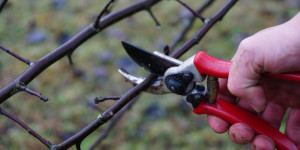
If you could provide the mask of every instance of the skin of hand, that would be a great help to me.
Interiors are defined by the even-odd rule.
[[[239,106],[248,110],[254,113],[259,112],[261,118],[275,127],[279,129],[282,120],[288,108],[291,108],[289,112],[285,131],[285,135],[289,137],[300,148],[300,83],[288,81],[263,78],[261,73],[272,73],[276,74],[281,73],[300,72],[300,12],[286,23],[263,30],[247,38],[241,42],[236,53],[232,59],[232,66],[231,66],[228,79],[220,79],[220,91],[219,98],[235,103]],[[263,150],[275,149],[275,144],[269,137],[262,135],[256,135],[253,129],[248,125],[241,123],[234,124],[230,126],[227,122],[215,116],[208,115],[208,120],[209,124],[214,131],[218,133],[223,133],[228,130],[230,138],[234,143],[241,144],[251,143],[251,149],[265,149]]]

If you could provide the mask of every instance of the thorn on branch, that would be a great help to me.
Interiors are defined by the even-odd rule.
[[[49,100],[47,99],[49,98],[42,96],[42,94],[34,91],[30,89],[23,85],[19,85],[21,84],[17,85],[17,88],[22,91],[24,91],[32,95],[36,96],[45,102]]]
[[[77,150],[81,150],[81,146],[80,148],[81,144],[82,141],[81,141],[77,143],[76,144],[76,148]]]
[[[25,63],[28,65],[32,64],[31,63],[31,61],[29,61],[29,60],[22,57],[11,51],[4,47],[5,46],[0,45],[0,48],[4,51],[11,55],[12,56]]]
[[[1,4],[0,5],[0,14],[6,4],[8,0],[2,0]]]
[[[150,8],[147,9],[147,10],[150,15],[154,21],[155,23],[157,28],[160,29],[160,24],[156,17],[155,16]]]
[[[180,0],[175,0],[185,7],[194,15],[200,19],[201,19],[204,24],[206,19],[202,16],[196,12],[190,7],[186,4]]]
[[[99,104],[97,103],[103,102],[107,100],[118,100],[122,97],[118,96],[108,96],[106,97],[96,97],[94,100],[95,104]]]
[[[67,54],[67,57],[69,61],[70,66],[71,65],[73,65],[72,57],[72,53],[68,53],[70,54]]]
[[[0,107],[0,115],[3,115],[10,119],[21,126],[23,128],[30,134],[37,139],[42,143],[49,148],[53,147],[52,146],[52,144],[48,141],[42,137],[28,126],[23,122],[17,118],[18,117],[12,115],[5,111]]]
[[[167,44],[164,48],[164,53],[165,55],[169,55],[170,49],[168,45]]]
[[[94,22],[93,27],[95,30],[99,30],[99,22],[102,17],[105,13],[105,12],[109,12],[108,7],[109,9],[109,6],[113,4],[115,0],[110,0],[98,15],[95,21]]]

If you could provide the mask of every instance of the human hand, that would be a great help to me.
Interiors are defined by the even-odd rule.
[[[300,12],[294,18],[284,24],[263,30],[248,38],[242,41],[236,53],[233,58],[228,80],[222,79],[220,81],[220,91],[219,98],[237,103],[241,107],[253,112],[259,112],[262,119],[279,129],[283,117],[288,107],[291,107],[287,121],[285,133],[290,139],[294,141],[296,145],[300,146],[300,83],[295,83],[288,81],[284,81],[271,79],[261,78],[261,74],[266,72],[276,74],[281,73],[296,72],[300,72]],[[251,149],[275,149],[274,142],[269,138],[263,135],[256,135],[251,127],[245,124],[239,123],[232,125],[230,128],[228,123],[221,119],[215,116],[208,116],[208,121],[211,127],[215,132],[220,133],[226,132],[229,129],[229,135],[232,141],[238,144],[245,144],[251,142]],[[239,98],[238,103],[236,101],[237,97]]]

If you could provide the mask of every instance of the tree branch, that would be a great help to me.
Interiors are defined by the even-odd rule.
[[[45,102],[49,100],[47,99],[49,98],[42,96],[42,94],[32,90],[23,85],[19,85],[21,84],[17,85],[17,88],[22,91],[24,91],[39,98],[43,101]]]
[[[125,8],[107,15],[99,21],[97,21],[97,30],[93,27],[94,23],[84,29],[68,41],[42,58],[31,64],[29,68],[22,74],[13,81],[0,90],[0,104],[19,91],[18,89],[18,85],[23,85],[25,86],[48,67],[65,56],[73,52],[79,46],[96,34],[104,29],[109,26],[120,20],[129,16],[139,11],[149,9],[153,5],[161,0],[144,0],[135,3]],[[34,132],[25,124],[20,121],[15,121],[24,128],[31,134],[38,138],[41,142],[53,150],[63,149],[67,149],[75,145],[80,150],[80,144],[84,139],[98,128],[109,120],[117,113],[129,103],[132,99],[140,94],[143,90],[147,89],[158,76],[151,73],[142,83],[133,88],[128,91],[114,104],[107,110],[102,114],[98,116],[98,118],[70,138],[57,145],[52,146],[49,142],[45,140]],[[193,37],[193,38],[184,43],[181,47],[174,52],[171,56],[175,58],[179,57],[200,41],[203,37],[216,22],[222,19],[222,18],[227,12],[238,0],[228,0],[226,4],[211,18],[209,19]],[[5,113],[0,107],[0,114],[5,114]]]
[[[176,37],[172,43],[170,47],[170,50],[168,51],[172,52],[174,49],[179,43],[179,42],[183,40],[188,32],[192,27],[195,20],[196,20],[196,16],[194,15],[192,15],[189,19],[187,26],[186,24],[185,26],[179,35],[179,36]],[[198,14],[200,14],[214,2],[214,0],[207,0],[197,11]]]
[[[10,97],[15,94],[19,90],[15,90],[17,84],[22,83],[23,85],[27,85],[29,83],[38,75],[55,62],[59,60],[63,57],[73,52],[76,48],[82,44],[87,40],[107,27],[137,12],[148,9],[151,6],[161,1],[161,0],[144,0],[135,3],[129,6],[109,14],[102,18],[99,24],[99,32],[95,31],[92,25],[87,27],[80,32],[65,43],[42,58],[33,63],[27,70],[13,81],[0,90],[0,104],[7,100]]]
[[[203,22],[205,22],[205,18],[203,16],[196,12],[190,7],[186,4],[180,0],[177,0],[177,2],[178,2],[189,10],[193,15],[197,17]]]
[[[52,146],[52,144],[48,141],[46,140],[33,130],[20,120],[17,117],[10,114],[5,111],[0,107],[0,115],[3,115],[12,120],[18,124],[23,128],[26,130],[27,130],[27,132],[37,139],[42,143],[49,148],[53,147]]]
[[[98,30],[99,26],[99,23],[98,23],[103,15],[104,15],[104,13],[108,11],[109,6],[114,3],[115,0],[110,0],[98,15],[97,18],[96,18],[94,23],[93,26],[95,30]]]
[[[5,46],[0,45],[0,49],[1,49],[6,52],[12,56],[25,63],[28,65],[32,64],[31,63],[29,60],[22,57],[11,51],[4,47]]]
[[[121,109],[129,102],[135,97],[150,86],[156,79],[158,76],[154,74],[151,73],[144,81],[133,88],[131,89],[122,96],[120,100],[119,100],[107,110],[98,118],[91,123],[73,136],[65,141],[53,147],[53,150],[64,149],[70,148],[70,147],[78,142],[80,142],[93,132],[99,127],[105,123],[113,117],[114,116],[109,114],[115,114]],[[228,0],[224,5],[207,23],[202,26],[200,30],[196,33],[192,39],[187,41],[186,43],[172,54],[172,57],[177,58],[183,54],[202,39],[202,38],[216,22],[222,19],[222,18],[237,1],[238,0]],[[194,42],[189,42],[192,41]]]
[[[110,125],[107,125],[105,129],[101,132],[101,134],[90,147],[89,150],[92,150],[96,148],[96,146],[100,144],[103,140],[104,139],[105,139],[108,134],[113,128],[116,124],[121,118],[125,113],[128,110],[133,106],[138,99],[138,97],[136,97],[132,100],[121,109],[114,118],[113,117],[109,124]]]
[[[152,81],[154,81],[157,77],[157,75],[151,74],[142,82],[142,83],[138,85],[131,89],[122,96],[120,100],[119,100],[107,110],[98,118],[91,123],[80,131],[74,135],[70,138],[59,144],[54,146],[52,149],[53,150],[66,149],[71,147],[71,146],[84,139],[90,134],[96,130],[99,127],[105,123],[113,116],[108,114],[115,114],[121,109],[130,101],[144,90],[151,85]]]
[[[220,21],[232,7],[238,0],[228,0],[219,11],[214,14],[213,17],[210,18],[192,38],[187,41],[173,53],[172,52],[171,56],[176,58],[182,55],[189,49],[200,42],[201,40],[206,34],[213,26],[216,22]]]

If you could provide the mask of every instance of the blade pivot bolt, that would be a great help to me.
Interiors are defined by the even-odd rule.
[[[203,95],[202,95],[198,93],[199,94],[195,94],[194,97],[195,100],[198,101],[202,99]]]
[[[191,80],[193,77],[194,76],[190,73],[184,73],[182,77],[184,81],[191,81]]]
[[[180,95],[186,95],[192,89],[191,82],[193,79],[193,74],[190,72],[184,72],[182,73],[171,74],[169,75],[165,78],[165,84],[169,90],[170,89],[173,92]]]
[[[173,86],[171,86],[171,90],[174,91],[177,89]]]

